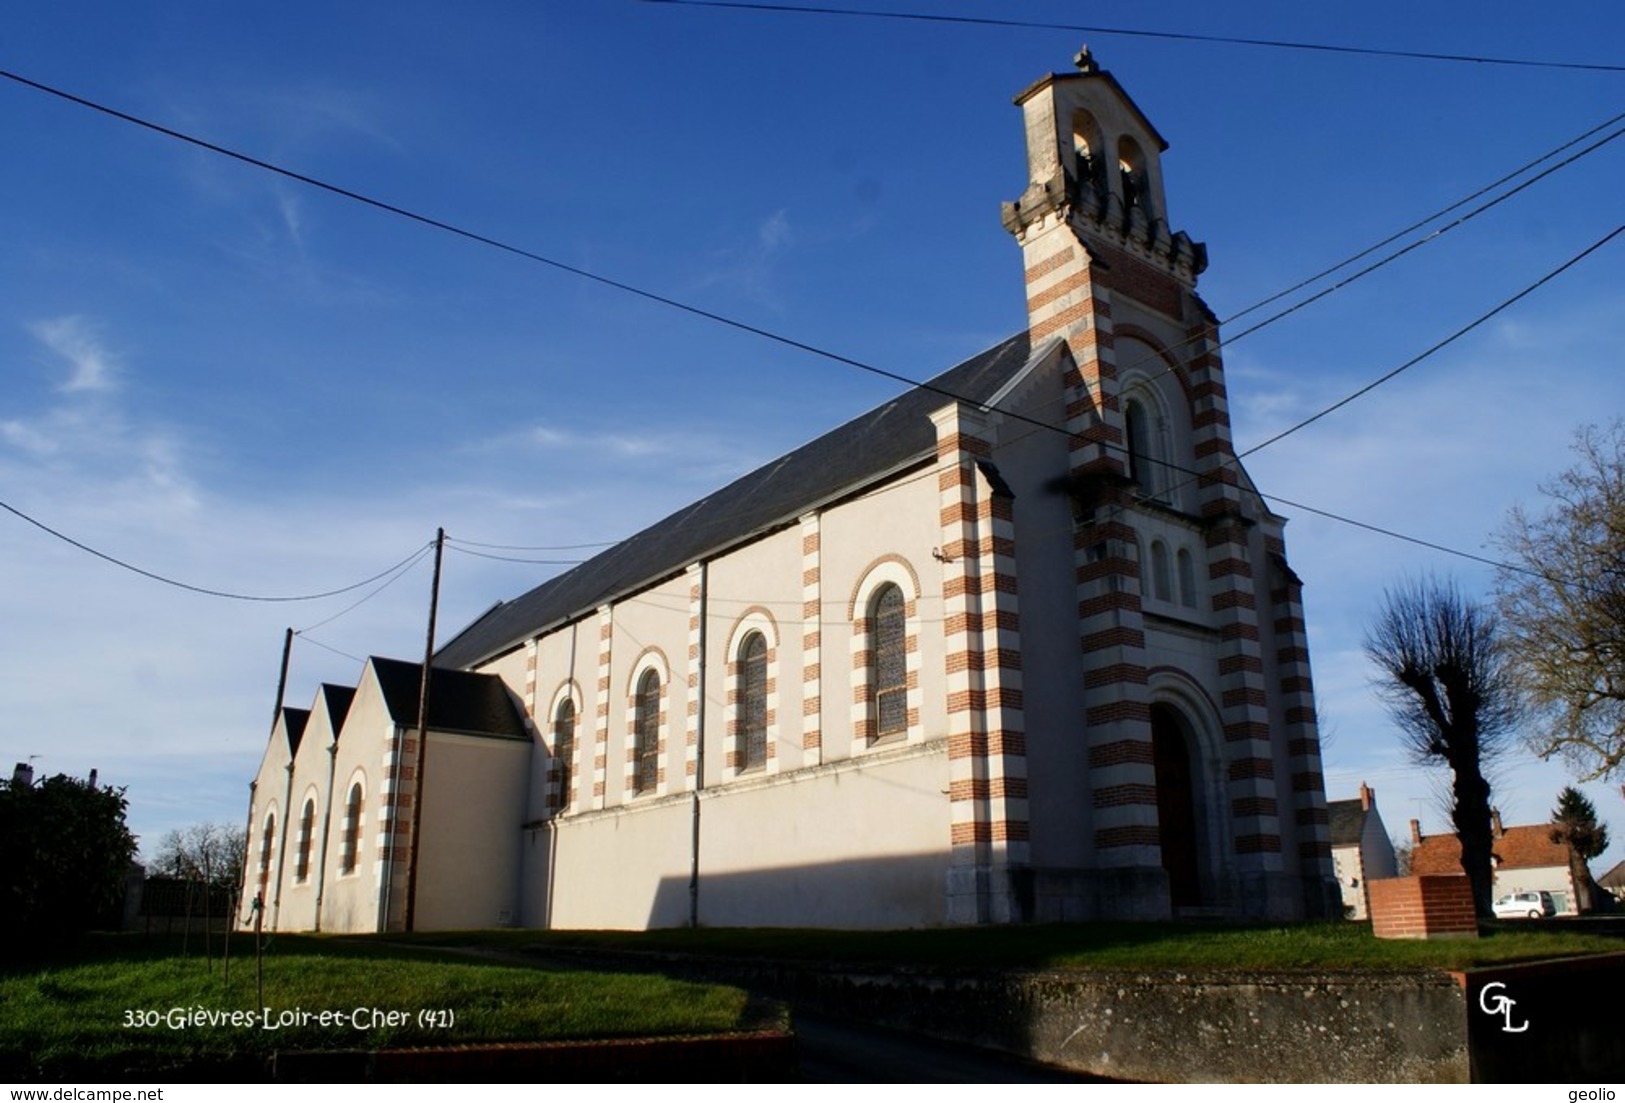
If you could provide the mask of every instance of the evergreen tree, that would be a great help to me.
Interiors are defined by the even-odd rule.
[[[1609,839],[1606,825],[1598,823],[1595,806],[1585,795],[1572,787],[1565,787],[1560,793],[1557,807],[1551,813],[1553,825],[1551,836],[1552,841],[1566,846],[1569,858],[1570,876],[1577,895],[1576,910],[1581,914],[1587,914],[1595,909],[1596,887],[1589,870],[1589,860],[1602,854],[1607,848]]]

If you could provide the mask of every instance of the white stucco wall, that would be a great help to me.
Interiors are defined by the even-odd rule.
[[[425,773],[414,921],[416,930],[476,929],[515,925],[518,913],[519,851],[531,749],[529,742],[430,731]]]
[[[385,762],[397,728],[389,715],[371,666],[367,665],[358,684],[356,695],[338,737],[333,790],[333,814],[325,875],[322,924],[323,932],[336,933],[377,931],[379,921],[379,888],[382,871],[378,855],[380,815],[386,777]],[[364,798],[359,833],[359,851],[354,872],[342,871],[345,808],[353,781],[362,782]]]

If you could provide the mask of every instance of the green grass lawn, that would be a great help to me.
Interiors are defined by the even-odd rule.
[[[601,931],[501,931],[413,935],[420,944],[480,945],[533,950],[600,950],[681,953],[843,963],[893,963],[934,966],[1177,970],[1216,969],[1272,970],[1441,968],[1454,970],[1483,965],[1625,951],[1625,939],[1545,929],[1538,924],[1504,925],[1475,940],[1417,941],[1375,939],[1365,923],[1326,923],[1279,926],[1154,923],[1089,923],[870,932],[817,930],[700,928],[639,932]]]
[[[0,964],[0,1080],[24,1081],[32,1078],[162,1076],[167,1070],[214,1070],[247,1075],[278,1049],[367,1049],[379,1047],[723,1032],[744,1026],[746,995],[739,989],[674,981],[664,977],[565,970],[463,958],[369,941],[280,935],[270,940],[264,960],[264,1004],[257,1001],[252,941],[247,935],[236,937],[229,986],[223,982],[218,955],[210,971],[194,934],[188,957],[179,956],[180,939],[116,935],[98,937],[40,962]],[[344,1021],[269,1029],[257,1022],[200,1024],[198,1019],[251,1011],[268,1006],[274,1014],[366,1011],[366,1030]],[[405,1012],[392,1023],[373,1023],[372,1010]],[[424,1012],[447,1012],[436,1026],[418,1018]]]

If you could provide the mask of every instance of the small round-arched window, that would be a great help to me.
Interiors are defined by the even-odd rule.
[[[737,661],[737,733],[740,770],[750,770],[766,767],[767,756],[767,642],[762,632],[751,632],[740,645]]]
[[[642,793],[655,790],[658,779],[658,745],[661,686],[658,672],[652,669],[644,672],[637,684],[634,712],[634,791]]]
[[[902,590],[896,584],[886,583],[876,593],[870,605],[871,684],[873,688],[873,710],[874,732],[876,739],[907,731],[906,605]]]

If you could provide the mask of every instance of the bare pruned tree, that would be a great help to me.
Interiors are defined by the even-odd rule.
[[[1376,687],[1416,763],[1447,766],[1451,772],[1451,818],[1461,845],[1461,865],[1470,882],[1477,911],[1486,918],[1491,915],[1493,873],[1490,789],[1484,769],[1510,745],[1520,714],[1519,698],[1510,674],[1499,622],[1489,606],[1465,597],[1453,581],[1429,578],[1407,581],[1384,592],[1384,604],[1365,641],[1366,654],[1381,672]]]

